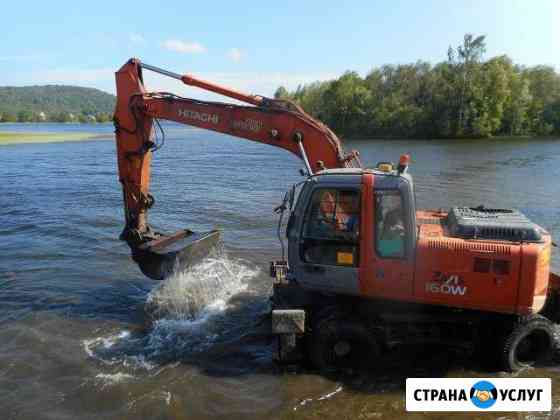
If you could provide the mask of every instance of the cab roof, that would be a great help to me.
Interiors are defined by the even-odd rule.
[[[376,169],[360,168],[334,168],[332,169],[327,169],[317,172],[308,179],[315,182],[326,183],[358,184],[362,183],[362,175],[365,173],[369,173],[376,176],[376,188],[397,188],[402,182],[413,184],[412,176],[408,172],[400,173],[395,170],[387,172]]]
[[[395,170],[388,172],[382,171],[377,169],[365,168],[330,168],[332,169],[327,169],[316,172],[313,176],[330,175],[361,175],[365,173],[371,173],[375,175],[392,175],[397,176],[401,175]]]

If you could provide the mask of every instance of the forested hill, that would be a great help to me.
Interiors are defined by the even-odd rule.
[[[528,67],[514,63],[506,55],[483,60],[486,47],[485,37],[466,34],[462,44],[455,48],[449,47],[446,60],[434,65],[420,61],[411,64],[397,65],[386,65],[373,69],[364,78],[351,70],[335,80],[301,86],[295,91],[290,92],[281,86],[276,92],[275,97],[295,100],[307,111],[324,122],[340,135],[352,137],[396,137],[441,138],[540,135],[560,135],[560,76],[553,67],[544,65]]]
[[[0,121],[7,122],[56,121],[60,122],[79,121],[83,122],[92,121],[107,121],[111,119],[115,104],[115,96],[97,89],[81,87],[60,85],[46,85],[44,86],[7,87],[0,87]]]

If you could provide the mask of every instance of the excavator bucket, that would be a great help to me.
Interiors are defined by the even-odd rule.
[[[176,233],[170,236],[163,236],[155,240],[150,241],[143,244],[134,249],[132,255],[134,260],[145,275],[154,280],[163,280],[175,271],[181,271],[195,264],[205,258],[219,242],[220,236],[219,231],[211,231],[203,233],[195,233],[187,229],[176,232]]]

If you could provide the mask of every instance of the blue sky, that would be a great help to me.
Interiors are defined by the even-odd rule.
[[[435,63],[445,59],[448,46],[459,44],[466,32],[487,35],[487,57],[508,54],[515,62],[528,65],[549,64],[560,70],[560,0],[413,0],[291,1],[152,1],[53,1],[47,2],[6,2],[2,6],[2,36],[0,40],[0,85],[67,84],[95,87],[114,93],[113,73],[130,57],[135,56],[148,63],[182,73],[187,72],[253,93],[271,95],[280,83],[292,89],[301,83],[333,78],[347,70],[355,70],[365,75],[372,67],[387,63],[408,63],[421,59]],[[181,88],[173,81],[150,75],[146,81],[150,88],[171,90],[180,94],[198,95],[190,88]]]

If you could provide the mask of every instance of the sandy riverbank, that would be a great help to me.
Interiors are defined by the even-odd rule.
[[[5,145],[29,143],[45,143],[56,142],[79,141],[95,139],[108,138],[106,134],[82,132],[74,132],[70,133],[66,132],[20,132],[0,131],[0,145]]]

